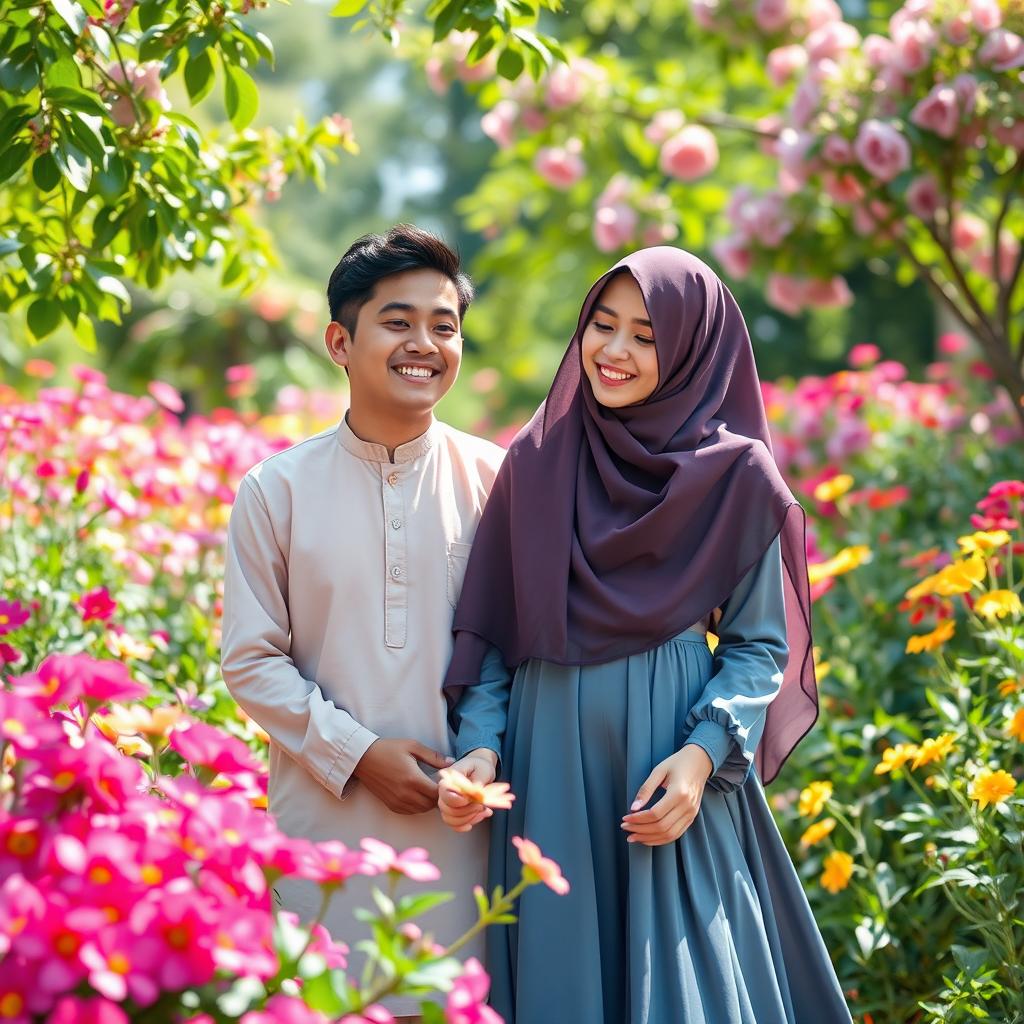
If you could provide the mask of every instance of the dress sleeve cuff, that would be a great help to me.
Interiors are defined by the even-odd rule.
[[[715,722],[705,719],[697,723],[684,745],[694,744],[700,746],[708,755],[712,762],[712,776],[717,772],[727,757],[732,739],[727,730]]]
[[[328,790],[341,800],[348,795],[345,791],[360,760],[369,747],[380,737],[359,724],[342,741],[338,754],[328,772],[324,784]]]
[[[475,750],[482,748],[490,750],[496,754],[500,767],[501,753],[501,743],[492,733],[469,731],[460,731],[455,740],[454,747],[454,755],[457,761]]]

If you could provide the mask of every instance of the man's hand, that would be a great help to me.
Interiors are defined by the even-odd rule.
[[[418,762],[440,769],[450,766],[453,759],[437,752],[415,740],[406,738],[390,739],[378,738],[368,748],[358,763],[353,774],[379,799],[393,812],[401,814],[418,814],[431,810],[436,804],[438,797],[437,784],[425,775]]]
[[[492,810],[470,800],[442,781],[438,787],[438,805],[443,821],[458,832],[468,832],[476,824],[492,815]],[[479,748],[469,753],[452,766],[473,782],[483,785],[493,782],[496,774],[497,756],[491,749]]]
[[[622,818],[622,828],[630,834],[626,842],[655,846],[673,843],[683,835],[698,813],[705,785],[713,770],[713,763],[705,751],[697,744],[688,744],[656,766],[638,792],[630,813]],[[652,797],[659,787],[665,788],[665,795],[650,809],[639,811]]]

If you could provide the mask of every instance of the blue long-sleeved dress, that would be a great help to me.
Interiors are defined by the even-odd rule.
[[[524,835],[560,864],[572,890],[562,898],[540,885],[526,891],[518,909],[518,924],[489,930],[487,966],[492,978],[492,1004],[509,1024],[847,1024],[851,1021],[834,969],[752,763],[767,707],[780,686],[787,655],[780,548],[777,540],[723,605],[714,655],[701,631],[688,630],[654,650],[594,666],[563,666],[532,659],[519,666],[511,681],[496,650],[485,661],[480,684],[466,689],[455,710],[457,757],[483,746],[500,753],[502,775],[518,798],[510,812],[494,812],[489,881],[510,888],[519,879],[520,865],[510,837]],[[619,821],[654,766],[689,742],[704,748],[713,764],[698,816],[674,844],[656,847],[628,843]]]

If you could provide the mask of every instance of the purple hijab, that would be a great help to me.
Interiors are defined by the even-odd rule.
[[[488,644],[496,645],[511,668],[532,657],[570,666],[602,663],[655,648],[718,609],[775,540],[781,537],[789,660],[780,692],[769,707],[755,762],[762,780],[769,783],[818,715],[818,700],[812,653],[804,513],[782,478],[774,460],[752,348],[742,315],[731,293],[712,270],[694,256],[673,247],[653,247],[629,255],[596,282],[586,298],[575,333],[544,403],[511,444],[478,527],[454,621],[455,646],[444,689],[450,702],[457,700],[459,688],[477,683]],[[642,404],[614,410],[599,405],[581,365],[581,339],[602,288],[618,272],[630,272],[639,285],[653,327],[659,367],[659,385]]]

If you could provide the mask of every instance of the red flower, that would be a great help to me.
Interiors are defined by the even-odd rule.
[[[117,602],[111,596],[105,587],[100,587],[83,594],[78,603],[78,607],[82,615],[83,621],[87,622],[94,619],[102,621],[108,620],[113,614],[117,607]]]

